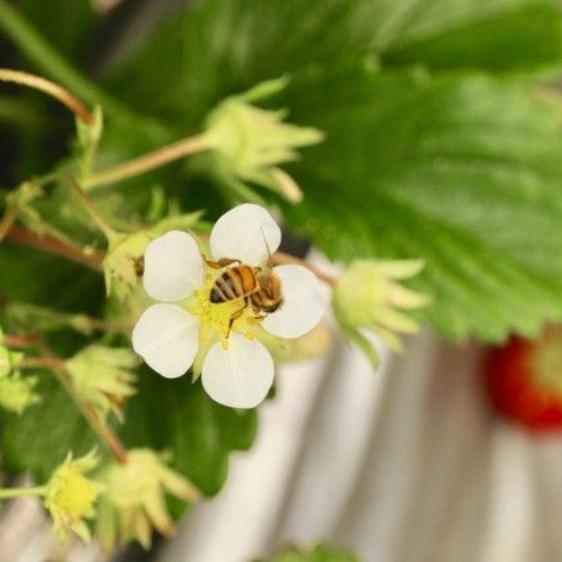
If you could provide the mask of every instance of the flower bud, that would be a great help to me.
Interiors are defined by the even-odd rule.
[[[206,136],[215,154],[216,159],[225,176],[231,177],[233,185],[238,181],[254,183],[273,190],[289,201],[295,203],[302,199],[302,193],[295,181],[277,166],[298,159],[297,148],[318,143],[323,140],[324,134],[315,128],[303,127],[285,123],[287,112],[266,110],[255,107],[252,103],[275,94],[284,88],[287,83],[286,77],[259,84],[244,94],[227,98],[210,114],[207,121]]]
[[[374,348],[362,330],[369,331],[384,340],[393,350],[401,350],[401,343],[395,332],[410,333],[417,331],[419,325],[398,309],[408,310],[425,306],[428,302],[428,297],[401,286],[397,281],[412,277],[419,273],[425,264],[420,260],[385,261],[359,260],[354,262],[340,278],[334,288],[332,305],[338,324],[345,336],[358,345],[363,350],[374,365],[378,364],[378,357]]]
[[[74,460],[70,452],[63,464],[56,469],[46,486],[46,491],[44,503],[53,520],[55,533],[61,540],[65,540],[69,531],[73,531],[84,541],[90,541],[90,532],[85,520],[93,517],[95,513],[94,504],[103,487],[85,476],[89,472],[97,466],[98,458],[95,450],[78,459]]]
[[[112,348],[99,345],[92,345],[85,348],[65,362],[66,369],[72,378],[75,390],[80,399],[94,407],[100,417],[105,418],[111,410],[122,422],[122,413],[121,408],[125,400],[135,393],[134,383],[136,378],[132,370],[140,363],[137,357],[129,348]]]
[[[0,407],[6,410],[20,415],[24,410],[40,401],[40,397],[34,392],[34,388],[38,381],[37,377],[29,376],[24,377],[17,371],[0,377]]]
[[[155,529],[166,536],[174,532],[174,524],[167,510],[165,496],[166,492],[187,501],[194,501],[199,498],[199,493],[191,483],[178,473],[167,467],[161,455],[149,449],[135,449],[128,452],[126,464],[112,464],[100,477],[106,487],[99,511],[97,533],[103,547],[110,551],[131,540],[137,540],[146,548],[150,547],[152,530]]]
[[[143,256],[148,245],[151,241],[166,232],[175,229],[186,230],[190,228],[199,220],[201,213],[195,212],[165,218],[153,226],[133,234],[118,234],[110,239],[108,251],[103,264],[105,282],[107,295],[115,294],[118,298],[123,299],[131,295],[138,283],[139,278],[143,272]]]

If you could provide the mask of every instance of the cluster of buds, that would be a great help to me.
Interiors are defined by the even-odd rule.
[[[421,260],[384,261],[368,260],[358,260],[352,264],[339,279],[334,288],[332,304],[336,319],[343,334],[351,341],[360,347],[375,366],[378,362],[378,355],[373,345],[364,332],[370,332],[384,341],[392,350],[401,351],[401,342],[396,333],[412,333],[418,330],[418,324],[403,312],[425,306],[428,302],[428,297],[400,285],[399,281],[415,276],[423,269],[424,265]]]
[[[95,533],[102,546],[110,552],[132,540],[137,540],[146,548],[150,547],[153,531],[169,536],[174,530],[174,523],[167,510],[165,495],[169,494],[185,501],[195,502],[200,496],[199,491],[185,478],[167,466],[165,456],[148,449],[135,449],[128,451],[127,456],[122,462],[99,467],[100,459],[95,449],[80,458],[74,458],[70,452],[63,463],[55,469],[45,485],[29,488],[15,488],[0,490],[0,496],[7,497],[34,495],[40,497],[53,522],[53,530],[58,539],[64,543],[72,532],[87,543],[92,537],[90,521],[95,521]]]

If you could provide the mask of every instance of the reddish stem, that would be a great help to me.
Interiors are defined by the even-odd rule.
[[[92,253],[86,253],[82,248],[68,244],[48,235],[41,236],[24,228],[14,226],[8,232],[5,239],[14,242],[22,244],[43,250],[63,257],[67,259],[88,267],[97,271],[101,271],[104,253],[100,251],[92,251]]]

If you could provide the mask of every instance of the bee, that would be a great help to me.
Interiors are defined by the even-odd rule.
[[[267,314],[275,311],[282,305],[281,281],[273,270],[270,263],[265,267],[253,267],[242,263],[238,260],[224,258],[216,262],[206,261],[211,267],[220,268],[225,268],[221,275],[215,280],[210,293],[210,301],[215,304],[226,303],[240,298],[244,300],[243,306],[238,310],[234,312],[229,321],[228,334],[235,320],[240,317],[247,307],[251,306],[257,318],[263,318]]]
[[[260,267],[253,267],[243,264],[238,260],[231,260],[227,258],[214,262],[207,262],[214,267],[227,267],[215,281],[210,294],[211,302],[217,304],[231,301],[242,297],[247,299],[256,313],[265,312],[273,312],[278,309],[282,301],[280,280],[270,266],[264,268]],[[239,265],[231,265],[235,263]]]
[[[267,313],[275,312],[282,304],[283,300],[280,279],[273,269],[271,252],[264,233],[260,228],[268,257],[267,264],[263,267],[254,267],[244,264],[238,259],[223,258],[217,261],[206,260],[209,266],[219,269],[225,268],[221,275],[217,277],[211,289],[210,296],[210,302],[214,304],[224,303],[243,298],[243,306],[233,313],[229,321],[228,335],[235,320],[241,316],[247,307],[251,306],[256,319],[264,318]]]

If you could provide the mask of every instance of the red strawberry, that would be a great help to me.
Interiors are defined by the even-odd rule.
[[[489,399],[495,410],[502,415],[534,432],[542,433],[562,429],[562,328],[550,328],[543,337],[535,341],[527,340],[513,335],[504,346],[495,348],[490,351],[486,368],[486,380]]]

